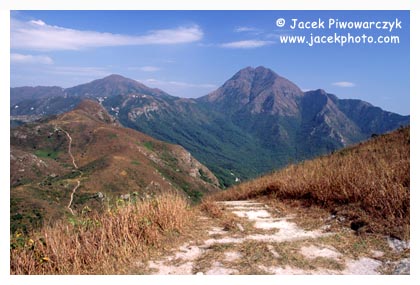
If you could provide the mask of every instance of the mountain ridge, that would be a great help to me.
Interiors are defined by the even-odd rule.
[[[106,201],[111,202],[118,199],[140,199],[164,192],[176,193],[196,203],[205,194],[220,190],[218,180],[208,168],[200,163],[183,147],[159,141],[147,135],[131,129],[122,127],[97,101],[84,100],[72,111],[50,117],[44,120],[28,124],[12,129],[10,134],[11,146],[10,158],[11,212],[12,233],[21,226],[30,228],[68,214],[67,208],[80,213],[86,208],[100,210]]]
[[[168,96],[170,95],[161,90],[156,88],[151,88],[135,80],[116,74],[112,74],[101,79],[97,79],[87,83],[78,85],[65,89],[66,93],[72,96],[83,96],[87,94],[97,98],[99,93],[109,94],[109,96],[113,96],[121,94],[139,93],[147,95],[160,96]]]
[[[99,101],[113,117],[124,126],[138,130],[158,139],[183,146],[214,172],[223,186],[232,185],[237,181],[251,178],[293,162],[302,160],[333,151],[368,138],[373,134],[378,134],[390,131],[400,126],[409,124],[409,116],[403,116],[385,111],[366,102],[359,100],[342,99],[321,89],[304,92],[296,85],[267,68],[261,66],[241,69],[216,90],[207,95],[194,99],[174,97],[158,89],[152,89],[136,81],[115,75],[66,89],[67,96],[52,96],[38,100],[24,100],[18,103],[20,107],[11,106],[12,119],[16,116],[45,115],[61,113],[75,107],[83,98],[89,98]]]

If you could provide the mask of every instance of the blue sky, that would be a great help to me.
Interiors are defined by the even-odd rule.
[[[303,90],[323,89],[342,98],[354,98],[364,100],[384,109],[402,114],[409,114],[410,96],[409,70],[410,66],[409,11],[404,11],[11,11],[11,86],[56,85],[66,87],[88,82],[115,73],[137,80],[151,87],[157,87],[173,95],[181,97],[200,97],[216,89],[240,69],[249,66],[265,66],[294,82]],[[319,44],[311,47],[306,44],[282,44],[278,37],[304,35],[308,39],[311,33],[316,36],[345,35],[349,33],[354,37],[366,35],[376,40],[379,36],[399,36],[399,44]],[[342,22],[357,21],[401,23],[390,31],[388,27],[357,30],[328,28],[329,19],[336,19]],[[303,21],[325,22],[325,28],[313,29],[291,29],[292,19]],[[285,19],[285,27],[278,27],[275,22],[280,18]]]

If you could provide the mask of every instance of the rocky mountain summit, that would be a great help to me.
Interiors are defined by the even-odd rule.
[[[302,97],[304,93],[295,84],[284,78],[279,76],[271,70],[261,66],[256,68],[249,67],[242,69],[215,91],[203,97],[199,98],[199,101],[209,103],[215,108],[223,112],[233,114],[240,111],[255,114],[259,114],[263,113],[272,115],[289,116],[296,116],[299,112],[298,104],[296,99]]]

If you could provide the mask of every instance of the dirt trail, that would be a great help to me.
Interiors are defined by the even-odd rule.
[[[346,247],[345,242],[350,241],[342,235],[355,236],[348,228],[342,232],[333,232],[328,225],[313,229],[304,229],[294,222],[296,215],[285,213],[257,201],[232,201],[228,202],[218,202],[219,207],[228,213],[236,215],[236,229],[232,231],[226,229],[214,219],[205,216],[199,217],[200,225],[206,233],[205,237],[200,240],[190,241],[156,260],[149,261],[143,270],[147,274],[207,275],[248,274],[367,274],[371,275],[386,273],[386,268],[396,264],[385,260],[392,250],[386,243],[373,243],[360,249],[355,248],[359,239],[355,238],[349,239],[355,242]]]
[[[64,132],[69,140],[68,153],[72,160],[72,163],[75,169],[78,169],[78,167],[75,161],[75,159],[71,151],[72,138],[68,132],[60,128],[59,129]]]
[[[74,211],[71,208],[72,203],[73,201],[74,195],[76,191],[80,186],[81,183],[80,180],[77,180],[77,185],[73,188],[70,198],[70,200],[67,207],[72,214],[73,215],[74,215]]]
[[[74,157],[71,150],[72,140],[72,138],[68,132],[57,126],[54,127],[56,128],[54,129],[59,130],[65,133],[69,141],[68,148],[68,153],[71,159],[72,159],[72,163],[75,169],[76,170],[80,172],[79,177],[83,174],[83,173],[79,170]],[[67,208],[68,208],[72,215],[75,215],[73,210],[71,207],[73,201],[74,195],[76,191],[80,186],[81,185],[81,181],[79,180],[77,180],[77,185],[73,188]]]

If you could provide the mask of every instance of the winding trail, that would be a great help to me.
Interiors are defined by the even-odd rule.
[[[73,201],[73,198],[74,194],[79,187],[81,183],[80,184],[80,179],[79,181],[78,179],[77,184],[73,189],[71,194],[69,203],[67,207],[72,214],[73,215],[75,215],[72,209],[71,210],[71,205]]]
[[[79,170],[74,157],[71,151],[72,138],[68,132],[57,126],[54,127],[56,128],[54,129],[59,130],[65,133],[69,141],[68,149],[68,153],[72,160],[72,163],[75,169],[79,171],[79,178],[83,173],[83,172]],[[73,215],[75,215],[73,209],[72,211],[71,206],[73,201],[74,195],[76,191],[80,186],[81,183],[80,180],[77,180],[77,184],[73,189],[70,198],[70,200],[67,207],[72,214]]]
[[[69,142],[68,152],[72,160],[72,164],[73,163],[75,169],[78,169],[78,167],[75,161],[75,159],[71,151],[72,138],[68,132],[62,129],[61,130],[66,134],[67,138],[68,136]]]

